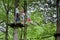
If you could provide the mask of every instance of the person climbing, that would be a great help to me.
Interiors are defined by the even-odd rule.
[[[29,11],[27,11],[27,22],[32,24],[33,22],[30,17],[30,15],[31,15]]]
[[[25,14],[23,9],[21,12],[21,23],[24,24],[24,18]]]
[[[31,22],[30,16],[28,14],[27,17],[27,22]]]
[[[27,13],[26,17],[27,15],[26,22],[25,24],[29,24],[27,23],[33,24],[33,22],[30,17],[30,14]],[[21,11],[21,23],[24,24],[25,19],[25,15],[24,11],[25,10]]]
[[[20,16],[18,7],[16,7],[15,19],[16,22],[19,23],[20,23]]]
[[[16,17],[16,22],[19,23],[20,21],[20,16],[17,12]]]

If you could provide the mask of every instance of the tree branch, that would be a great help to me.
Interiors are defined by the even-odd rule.
[[[0,24],[4,22],[6,20],[4,20],[0,22]]]
[[[34,21],[31,23],[29,23],[35,26],[37,25],[41,26],[40,25],[38,22]]]

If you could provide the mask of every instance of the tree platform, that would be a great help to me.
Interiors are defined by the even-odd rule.
[[[7,25],[11,26],[10,27],[14,28],[17,27],[15,28],[19,27],[20,28],[25,27],[23,24],[19,23],[11,23]]]

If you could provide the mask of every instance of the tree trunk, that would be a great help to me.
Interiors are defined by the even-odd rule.
[[[59,4],[59,0],[57,0],[57,27],[56,36],[56,40],[60,40],[60,9]]]
[[[24,30],[24,40],[27,40],[27,27],[25,27]]]
[[[6,24],[6,31],[5,40],[8,40],[8,12],[10,11],[6,10],[6,17],[7,15],[6,19],[7,17]]]
[[[24,11],[25,15],[24,26],[25,24],[24,31],[24,40],[27,40],[27,28],[26,24],[27,14],[27,1],[25,0],[24,3]]]
[[[5,8],[6,14],[6,29],[5,40],[8,40],[8,16],[9,10],[9,4],[6,5],[8,5],[8,6],[5,5],[5,1],[3,0],[2,0],[4,8]],[[7,2],[9,3],[9,1]]]

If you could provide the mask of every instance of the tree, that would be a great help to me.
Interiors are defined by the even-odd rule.
[[[58,0],[57,0],[56,5],[57,3],[57,29],[55,30],[57,30],[55,35],[55,39],[58,40],[60,39],[60,17],[59,19],[60,15],[60,4],[59,6],[60,2],[59,4],[60,1]]]

